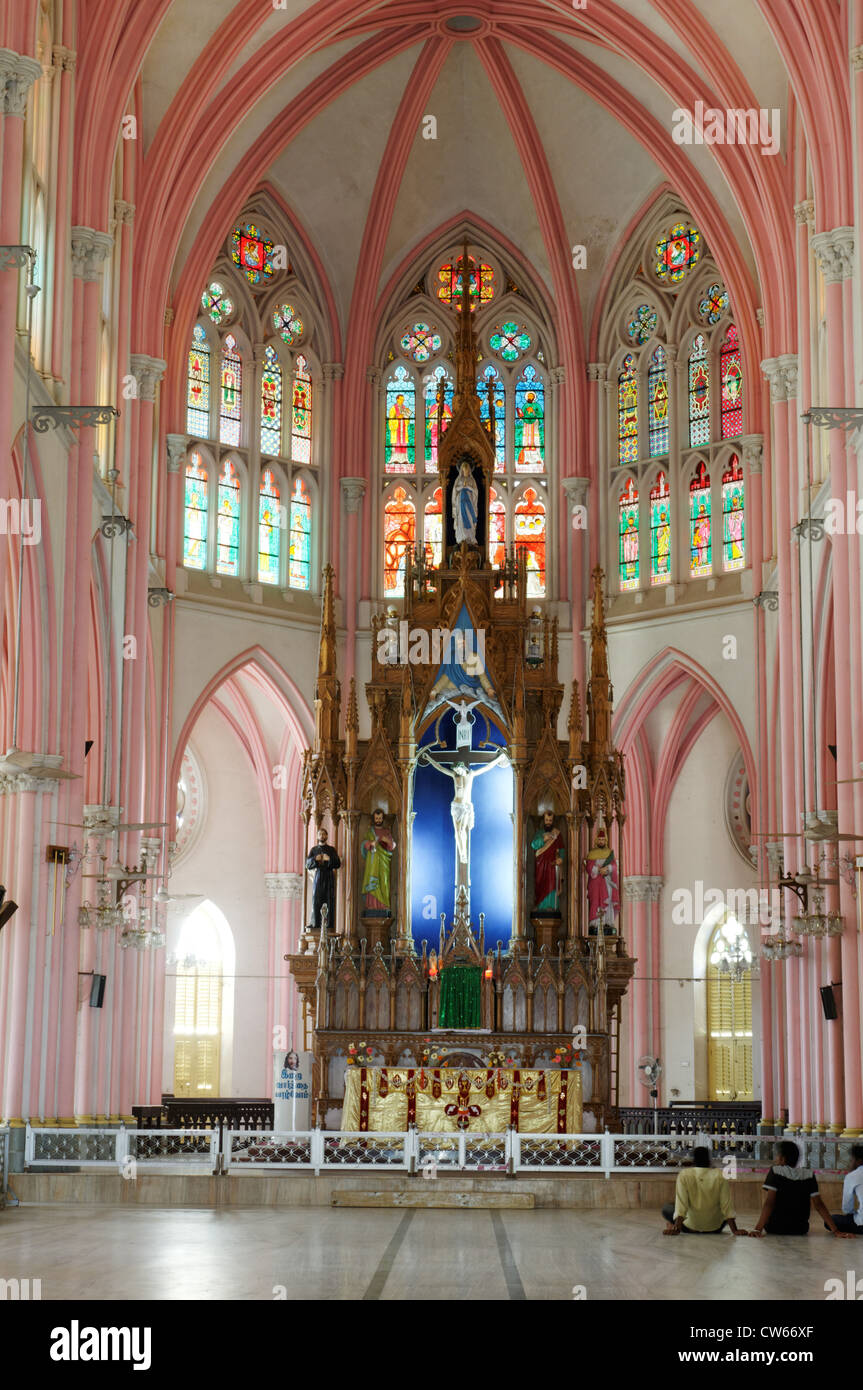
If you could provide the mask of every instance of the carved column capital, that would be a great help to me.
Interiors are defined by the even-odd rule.
[[[124,200],[115,200],[114,205],[114,216],[115,222],[119,225],[129,225],[133,222],[136,206]]]
[[[851,65],[854,72],[859,72],[863,71],[863,44],[853,48],[850,52]]]
[[[356,477],[343,477],[341,481],[341,488],[347,514],[355,514],[359,511],[359,507],[367,489],[367,482],[364,478]]]
[[[343,363],[333,362],[326,362],[322,364],[322,373],[324,381],[341,380],[344,376],[345,368]]]
[[[766,359],[761,362],[761,369],[770,385],[772,402],[782,403],[797,395],[798,373],[798,360],[795,354],[784,354],[772,359]]]
[[[826,283],[837,283],[849,278],[853,272],[855,228],[851,227],[839,227],[828,231],[815,234],[811,239],[813,249]]]
[[[624,881],[624,896],[627,901],[634,902],[650,901],[655,903],[659,899],[664,880],[662,876],[636,875],[627,875]]]
[[[589,382],[602,382],[606,381],[608,368],[606,363],[600,362],[587,363],[587,377]]]
[[[99,279],[104,263],[113,245],[113,239],[108,233],[85,227],[72,227],[71,232],[71,255],[73,276],[82,279],[86,282],[93,282]]]
[[[553,386],[558,387],[564,385],[566,377],[564,366],[557,365],[548,369],[549,379]]]
[[[274,873],[265,873],[264,878],[267,895],[272,899],[281,900],[299,900],[302,896],[302,874],[295,872],[278,872]]]
[[[814,227],[815,219],[815,204],[813,199],[808,199],[797,203],[794,207],[794,214],[796,225],[806,225],[811,228]]]
[[[785,383],[785,399],[791,400],[797,397],[798,391],[799,373],[798,358],[797,354],[783,354],[778,359]]]
[[[561,479],[561,485],[566,496],[570,513],[578,506],[586,506],[590,484],[590,478],[580,477],[569,477]]]
[[[188,445],[188,436],[181,434],[166,434],[167,473],[172,474],[180,473]]]
[[[366,379],[376,389],[380,387],[382,376],[381,369],[375,366],[368,366],[366,370]]]
[[[138,398],[142,401],[151,402],[155,400],[156,388],[161,380],[167,367],[167,363],[163,360],[146,355],[132,353],[129,359],[130,369],[135,378],[138,392]]]
[[[25,115],[28,94],[33,84],[43,73],[42,65],[36,59],[21,55],[3,47],[0,51],[0,114],[22,117]]]
[[[763,436],[759,434],[752,434],[741,437],[743,463],[748,469],[751,475],[761,475],[763,466]]]

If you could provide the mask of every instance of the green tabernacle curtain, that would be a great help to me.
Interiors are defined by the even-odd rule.
[[[444,968],[441,973],[440,1005],[438,1026],[442,1028],[478,1028],[481,1024],[481,967],[456,965]]]

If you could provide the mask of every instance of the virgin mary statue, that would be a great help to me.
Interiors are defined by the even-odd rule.
[[[453,487],[452,500],[453,519],[456,543],[468,542],[476,545],[476,535],[478,508],[478,488],[468,459],[462,459]]]

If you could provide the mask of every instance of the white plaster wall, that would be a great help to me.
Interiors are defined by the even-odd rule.
[[[225,980],[225,991],[233,990],[233,1036],[223,1036],[220,1085],[221,1096],[268,1096],[270,1092],[270,1038],[267,1027],[268,901],[265,889],[265,838],[257,788],[248,758],[224,720],[209,706],[196,724],[193,739],[206,782],[205,820],[199,840],[170,877],[171,894],[201,893],[223,912],[233,933],[236,955],[235,980]],[[175,982],[170,966],[166,986],[163,1091],[173,1091]],[[175,950],[183,919],[182,909],[170,911],[166,954]]]

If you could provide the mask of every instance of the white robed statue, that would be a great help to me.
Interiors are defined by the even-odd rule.
[[[452,508],[456,543],[468,542],[476,545],[476,533],[478,513],[478,487],[468,460],[464,458],[459,467],[452,492]]]

